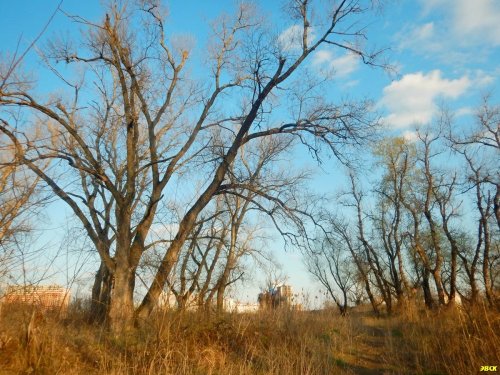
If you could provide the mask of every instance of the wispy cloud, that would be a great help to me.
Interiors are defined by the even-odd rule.
[[[467,116],[474,114],[474,109],[470,107],[460,107],[462,108],[458,108],[454,113],[454,114],[456,117]]]
[[[418,46],[427,50],[434,51],[442,45],[437,42],[436,34],[436,30],[434,22],[429,22],[419,25],[413,25],[406,28],[397,36],[399,40],[399,47],[403,49],[408,48],[414,49]]]
[[[358,69],[360,62],[359,57],[352,53],[346,53],[338,57],[334,55],[332,51],[328,50],[319,50],[314,55],[312,59],[312,65],[319,70],[321,74],[330,76],[334,75],[338,77],[346,77]]]
[[[492,44],[495,46],[500,46],[500,2],[497,0],[448,0],[444,6],[451,11],[452,19],[453,32],[462,37],[469,38],[474,42],[480,41]]]
[[[500,2],[496,0],[420,0],[425,15],[438,11],[441,11],[444,16],[443,23],[448,26],[447,30],[465,41],[498,46],[500,45],[500,14]]]
[[[278,37],[278,44],[282,51],[288,52],[300,50],[302,49],[303,29],[303,25],[292,25],[282,32]],[[308,37],[307,41],[309,45],[313,42],[315,37],[313,28],[308,28]]]
[[[411,49],[417,54],[438,59],[442,62],[446,62],[454,66],[467,64],[471,59],[484,61],[491,52],[491,48],[500,46],[500,0],[420,0],[424,17],[435,17],[428,22],[418,24],[414,23],[406,26],[397,36],[399,47],[403,49]]]

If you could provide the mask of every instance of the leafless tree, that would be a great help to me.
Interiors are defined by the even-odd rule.
[[[341,161],[347,161],[346,146],[361,144],[372,135],[378,120],[369,113],[369,102],[330,103],[305,98],[301,94],[301,108],[277,121],[271,116],[276,97],[304,92],[304,86],[291,84],[306,60],[322,45],[356,54],[365,63],[375,65],[379,51],[369,52],[356,42],[366,35],[357,22],[371,6],[359,0],[341,1],[320,12],[328,16],[316,25],[311,17],[313,10],[308,0],[294,0],[288,8],[294,21],[299,23],[301,37],[297,46],[285,47],[252,14],[252,8],[245,4],[239,7],[234,18],[224,17],[216,24],[209,52],[209,76],[201,86],[192,81],[185,72],[191,53],[185,45],[177,46],[165,32],[163,11],[155,1],[143,1],[138,9],[131,4],[112,3],[102,21],[95,23],[75,15],[70,18],[88,30],[86,38],[77,46],[66,40],[53,41],[44,60],[63,86],[70,89],[63,95],[39,96],[32,84],[26,84],[19,72],[10,73],[0,90],[2,117],[0,129],[10,140],[15,150],[17,163],[30,169],[70,207],[81,222],[113,280],[108,314],[112,328],[116,333],[132,325],[134,314],[133,295],[137,268],[145,252],[153,246],[149,241],[151,229],[167,188],[178,182],[188,165],[197,165],[211,177],[196,193],[178,224],[178,231],[165,248],[164,255],[151,284],[135,316],[144,319],[153,309],[201,213],[214,197],[227,187],[228,173],[242,146],[264,137],[294,136],[317,156],[323,144]],[[12,126],[10,111],[21,110],[38,119],[48,137],[36,141],[21,128]],[[79,82],[67,77],[52,64],[60,62],[82,66],[86,73]],[[236,113],[222,107],[222,97],[241,98],[242,108]],[[207,147],[218,148],[221,155],[213,160],[204,160],[202,153]],[[39,164],[51,160],[57,167],[50,171],[43,170]],[[309,36],[313,26],[317,37],[311,41]],[[144,31],[139,33],[134,24],[140,24]]]
[[[356,232],[350,233],[348,223],[342,223],[335,220],[332,221],[333,230],[340,236],[347,246],[357,267],[359,273],[364,283],[366,292],[375,313],[379,314],[379,304],[377,294],[381,296],[386,305],[387,312],[392,313],[392,294],[391,285],[387,277],[384,276],[384,269],[378,253],[375,249],[373,244],[366,234],[366,221],[370,219],[364,212],[363,202],[365,195],[358,185],[357,179],[352,170],[349,174],[351,184],[351,188],[349,192],[343,195],[342,204],[347,207],[353,207],[355,211],[356,223]]]
[[[405,203],[415,177],[415,149],[402,138],[386,139],[380,143],[375,151],[376,155],[381,159],[380,163],[384,170],[380,185],[376,190],[378,197],[378,206],[373,215],[376,232],[380,237],[382,249],[386,256],[389,267],[390,282],[394,289],[397,302],[401,303],[409,296],[411,287],[405,268],[404,253],[407,243],[407,227],[408,223],[405,219]]]
[[[479,217],[476,246],[473,255],[469,260],[464,254],[459,254],[471,282],[471,301],[477,301],[478,289],[475,279],[476,266],[480,258],[480,253],[482,248],[482,270],[485,295],[490,305],[499,306],[498,290],[494,288],[495,283],[492,277],[491,266],[491,261],[496,262],[497,256],[492,254],[492,250],[498,247],[492,247],[500,229],[500,175],[496,161],[500,151],[500,106],[491,103],[491,98],[486,96],[476,114],[475,128],[471,131],[460,134],[453,127],[453,121],[448,121],[448,139],[454,151],[463,156],[469,172],[466,183],[474,193],[474,199]],[[492,218],[496,224],[492,225]]]
[[[326,238],[322,243],[320,248],[315,251],[313,250],[306,254],[306,264],[308,270],[319,283],[323,286],[338,308],[341,315],[345,316],[347,312],[349,301],[353,299],[351,294],[354,288],[354,284],[356,283],[355,274],[352,267],[352,263],[348,261],[350,254],[345,247],[345,243],[343,239]]]
[[[24,251],[24,237],[29,236],[32,231],[35,218],[44,204],[48,202],[47,196],[39,186],[39,178],[32,176],[26,168],[17,164],[15,158],[15,153],[10,144],[0,140],[0,278],[11,276],[14,270],[19,270],[19,262],[23,255],[18,254],[19,250]],[[32,258],[36,252],[30,251]]]

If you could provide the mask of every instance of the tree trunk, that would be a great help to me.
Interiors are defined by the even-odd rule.
[[[445,293],[443,288],[441,275],[441,271],[440,267],[435,269],[432,273],[435,281],[435,284],[438,296],[438,300],[440,305],[444,305],[446,304],[445,297]]]
[[[101,264],[95,278],[92,290],[92,297],[90,309],[90,322],[103,323],[106,319],[109,308],[112,286],[112,277],[104,262],[101,261]]]
[[[475,270],[472,270],[469,276],[469,281],[471,289],[470,302],[471,305],[473,306],[477,304],[479,295],[476,278],[475,275]]]
[[[433,297],[431,292],[429,278],[430,280],[430,271],[426,268],[424,266],[423,274],[422,287],[424,295],[424,300],[425,304],[429,309],[433,309],[435,305]]]
[[[225,292],[233,265],[235,261],[234,258],[234,244],[231,244],[230,250],[228,256],[227,262],[224,270],[218,281],[217,286],[216,306],[216,310],[218,314],[222,313],[224,310],[224,296]]]
[[[486,297],[490,307],[494,307],[496,304],[496,300],[492,286],[490,271],[490,247],[491,243],[489,225],[487,218],[489,213],[489,209],[487,207],[486,212],[482,213],[482,217],[481,217],[483,228],[484,237],[483,258],[483,263],[482,267],[485,292]],[[488,195],[488,203],[491,201]]]
[[[211,313],[212,312],[213,300],[213,296],[215,296],[211,293],[209,293],[209,295],[205,301],[205,305],[204,303],[205,308],[205,312],[207,313]]]
[[[226,286],[221,284],[217,290],[217,294],[216,307],[217,314],[222,314],[224,311],[224,298],[225,290]]]
[[[376,315],[379,316],[380,312],[378,308],[377,303],[373,294],[371,290],[370,284],[368,278],[366,274],[362,274],[364,285],[365,283],[365,289],[373,310]]]
[[[111,329],[115,334],[130,330],[133,326],[134,320],[134,310],[133,295],[135,283],[135,270],[128,267],[117,265],[114,275],[114,281],[109,312],[110,325]]]
[[[496,184],[496,191],[495,196],[493,201],[494,207],[493,205],[494,211],[494,212],[498,227],[499,230],[500,228],[500,184]]]
[[[450,244],[451,248],[451,263],[450,286],[450,293],[448,303],[451,307],[454,305],[457,292],[457,286],[456,288],[457,278],[457,260],[459,249],[458,251],[458,246],[456,242],[448,228],[447,221],[446,223],[445,219],[443,215],[443,228]]]
[[[388,315],[391,315],[392,313],[392,296],[390,290],[390,289],[387,285],[384,287],[386,287],[384,295],[384,300],[386,304],[386,311]],[[387,283],[383,283],[385,284]]]

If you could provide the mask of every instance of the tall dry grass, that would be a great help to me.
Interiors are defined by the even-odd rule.
[[[400,362],[411,364],[417,374],[474,374],[479,372],[482,366],[500,366],[500,313],[489,310],[484,304],[471,308],[458,308],[447,309],[437,312],[424,311],[416,316],[400,315],[391,322],[392,330],[401,336],[400,347],[397,351]]]
[[[120,337],[112,337],[104,328],[87,324],[84,311],[74,311],[63,319],[45,314],[33,314],[23,309],[4,311],[0,319],[0,374],[222,374],[462,374],[477,373],[481,365],[499,365],[498,349],[500,345],[499,315],[482,308],[469,311],[445,311],[437,313],[415,311],[392,317],[376,318],[366,311],[354,311],[345,319],[331,311],[309,312],[275,311],[252,314],[230,314],[217,316],[188,312],[181,314],[173,312],[158,313],[141,328]]]

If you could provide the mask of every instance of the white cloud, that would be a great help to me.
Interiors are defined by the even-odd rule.
[[[337,57],[334,56],[333,52],[326,50],[318,50],[314,55],[312,61],[312,65],[316,67],[322,74],[327,75],[334,75],[338,77],[343,77],[347,76],[353,72],[358,68],[360,63],[359,58],[357,55],[348,52],[341,56]]]
[[[418,132],[416,131],[410,131],[406,130],[408,131],[404,131],[402,136],[403,136],[404,139],[409,142],[414,142],[418,140]]]
[[[292,25],[284,31],[278,36],[278,44],[282,51],[293,51],[302,49],[303,29],[303,25]],[[307,41],[309,45],[314,41],[314,32],[313,28],[309,28]]]
[[[384,88],[382,98],[378,104],[379,107],[387,110],[390,114],[384,118],[384,122],[389,126],[397,128],[405,128],[417,124],[428,124],[436,113],[438,109],[436,102],[439,98],[455,99],[462,95],[471,85],[471,80],[466,76],[456,79],[449,80],[441,77],[441,72],[437,69],[426,74],[419,72],[405,75],[399,80],[393,82]]]
[[[449,26],[449,30],[462,41],[481,43],[488,43],[496,46],[500,45],[500,7],[500,2],[497,0],[421,0],[424,14],[429,14],[435,11],[442,11],[444,16],[447,17],[444,27]]]
[[[314,54],[313,59],[313,65],[321,65],[328,62],[333,58],[333,54],[331,51],[325,50],[319,50]]]
[[[438,61],[454,68],[466,66],[478,62],[486,63],[491,60],[491,55],[500,44],[500,0],[420,0],[423,23],[409,23],[395,36],[396,42],[401,49],[410,49],[416,54],[423,56],[434,61]]]
[[[477,41],[481,40],[490,42],[497,46],[500,45],[500,2],[497,0],[454,0],[452,5],[453,23],[454,31],[459,35],[472,38]]]

